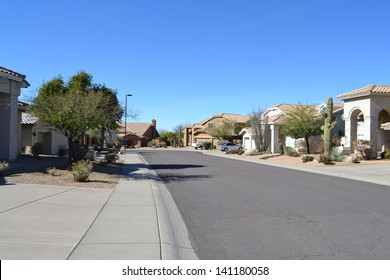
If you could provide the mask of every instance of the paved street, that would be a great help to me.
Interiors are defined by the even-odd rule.
[[[210,156],[194,152],[158,150],[146,150],[139,152],[163,180],[174,199],[185,221],[192,238],[193,245],[201,259],[390,259],[390,190],[388,186],[378,185],[346,179],[282,168]]]

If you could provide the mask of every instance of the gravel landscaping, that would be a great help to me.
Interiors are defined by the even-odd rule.
[[[95,188],[114,188],[117,184],[120,177],[121,177],[123,165],[120,161],[114,164],[107,164],[103,165],[98,162],[93,162],[93,170],[87,182],[74,182],[72,173],[66,169],[67,163],[67,158],[62,157],[40,156],[38,158],[31,156],[21,156],[15,161],[10,163],[10,168],[4,172],[4,176],[0,178],[0,184],[11,184],[15,183],[32,184],[57,185],[62,186],[88,187]],[[47,169],[55,167],[55,170],[53,175],[48,174]]]

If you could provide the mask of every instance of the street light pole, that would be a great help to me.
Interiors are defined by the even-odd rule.
[[[128,140],[126,138],[127,130],[126,132],[127,128],[127,98],[128,96],[132,96],[132,94],[126,94],[125,109],[125,133],[124,131],[125,149],[124,148],[125,152],[127,147],[127,142]]]

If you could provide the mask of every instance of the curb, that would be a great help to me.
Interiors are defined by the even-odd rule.
[[[177,206],[165,185],[154,170],[148,169],[147,173],[151,174],[149,179],[152,189],[156,208],[158,225],[161,242],[161,260],[195,260],[199,259],[190,241],[189,233]],[[146,165],[149,165],[145,159],[139,154],[137,154],[142,162]]]

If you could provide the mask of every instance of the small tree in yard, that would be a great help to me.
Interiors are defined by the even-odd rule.
[[[253,131],[256,148],[258,152],[262,152],[267,150],[269,145],[270,135],[270,129],[268,124],[267,117],[263,117],[263,113],[260,109],[252,112],[250,120],[250,125]]]
[[[220,140],[231,140],[234,133],[235,128],[235,124],[233,121],[227,120],[222,120],[221,124],[213,127],[207,128],[206,129],[206,133],[207,133],[212,136],[217,138]]]
[[[115,91],[105,88],[105,86],[97,85],[92,83],[92,76],[82,71],[71,77],[66,84],[61,77],[57,77],[48,82],[44,83],[39,89],[39,94],[34,100],[30,108],[39,121],[56,127],[68,140],[69,157],[68,164],[68,170],[74,161],[75,151],[74,141],[84,134],[87,130],[108,127],[113,127],[116,121],[122,116],[123,112],[117,100]]]
[[[312,136],[316,136],[322,133],[321,127],[323,124],[323,118],[320,114],[316,106],[310,105],[299,104],[288,112],[287,111],[285,123],[281,128],[281,132],[283,135],[292,137],[296,139],[304,137],[307,149],[307,153],[310,154],[309,138]]]

